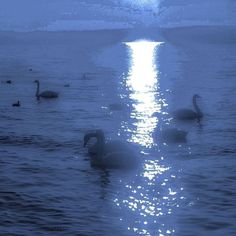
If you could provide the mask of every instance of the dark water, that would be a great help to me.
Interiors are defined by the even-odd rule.
[[[118,32],[104,33],[1,33],[0,48],[0,81],[13,80],[12,84],[0,83],[0,157],[0,235],[112,235],[199,235],[235,235],[236,177],[235,145],[236,131],[236,102],[235,98],[236,84],[236,44],[223,42],[211,43],[211,40],[202,42],[179,40],[160,40],[154,37],[151,41],[163,41],[162,45],[142,42],[134,44],[123,44],[131,39]],[[86,132],[98,128],[103,129],[107,137],[113,139],[118,138],[136,143],[140,152],[141,168],[131,171],[94,169],[90,165],[87,150],[83,148],[83,137]],[[192,107],[191,98],[194,93],[200,94],[202,98],[198,103],[205,115],[201,122],[179,123],[172,120],[171,111],[183,107]],[[187,143],[180,145],[162,145],[155,142],[156,127],[168,127],[180,127],[188,132]],[[59,99],[38,102],[35,98],[35,79],[41,80],[41,89],[51,89],[60,92]],[[11,107],[16,100],[21,100],[21,107]]]

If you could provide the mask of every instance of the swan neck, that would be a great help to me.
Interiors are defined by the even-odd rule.
[[[193,105],[195,109],[198,116],[201,117],[202,115],[202,113],[197,103],[197,98],[195,97],[193,97]]]
[[[38,81],[37,83],[36,96],[38,98],[39,98],[39,94],[40,86]]]

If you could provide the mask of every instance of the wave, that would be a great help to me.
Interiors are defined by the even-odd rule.
[[[0,144],[10,145],[17,146],[26,146],[28,147],[30,145],[42,148],[46,148],[52,150],[60,148],[70,148],[77,147],[78,145],[78,140],[66,141],[61,141],[61,142],[45,137],[38,135],[23,136],[9,135],[0,135]]]

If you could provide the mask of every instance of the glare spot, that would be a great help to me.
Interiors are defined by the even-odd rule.
[[[158,175],[159,173],[159,175],[163,173],[169,169],[170,168],[166,167],[160,165],[154,161],[150,161],[149,163],[145,163],[144,167],[144,171],[143,176],[149,179],[150,180],[154,179],[156,175]]]
[[[176,195],[178,193],[176,192],[171,190],[171,188],[167,189],[169,190],[169,195]]]

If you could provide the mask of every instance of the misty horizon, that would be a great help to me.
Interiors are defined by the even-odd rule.
[[[196,2],[192,0],[191,2],[182,0],[176,0],[174,4],[170,1],[156,0],[148,1],[144,0],[134,1],[124,0],[119,2],[114,0],[109,1],[88,1],[62,0],[56,1],[52,0],[46,1],[24,0],[20,1],[16,0],[2,0],[0,12],[0,31],[34,31],[41,30],[49,31],[72,30],[83,30],[87,28],[92,30],[101,29],[143,27],[174,27],[178,26],[209,25],[219,25],[236,26],[236,2],[231,0],[222,1],[220,0],[213,1],[209,0]]]

